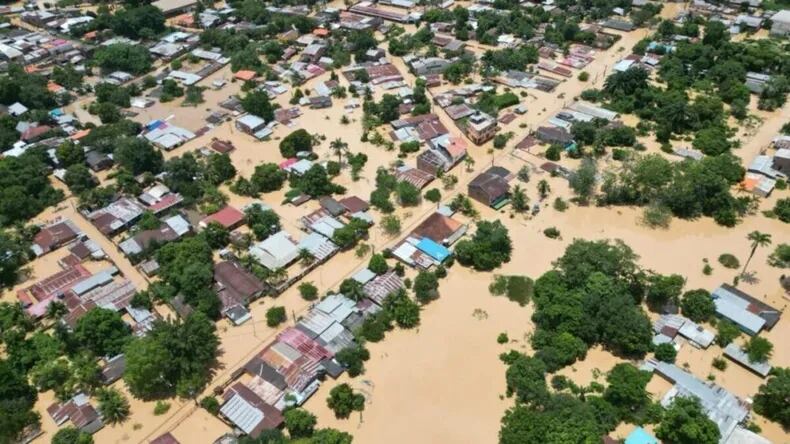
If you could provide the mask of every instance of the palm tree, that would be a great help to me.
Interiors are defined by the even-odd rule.
[[[547,181],[544,179],[539,182],[537,186],[538,186],[538,190],[542,199],[543,199],[548,196],[548,195],[550,191],[550,187]]]
[[[511,199],[514,210],[519,213],[526,211],[529,207],[529,200],[521,186],[517,184],[513,189]]]
[[[751,246],[752,248],[749,256],[745,264],[741,275],[744,275],[748,266],[756,251],[758,247],[767,246],[771,244],[771,235],[767,233],[763,233],[758,231],[753,231],[747,235],[747,239],[751,241]]]
[[[99,404],[99,410],[105,422],[112,424],[122,422],[128,417],[130,410],[130,406],[128,400],[118,390],[111,388],[98,390],[97,397]]]
[[[344,151],[347,151],[348,147],[348,143],[344,142],[341,138],[337,138],[330,143],[330,147],[338,157],[338,163],[342,165],[342,156]]]
[[[464,163],[466,167],[466,171],[468,172],[472,172],[474,167],[475,161],[472,157],[467,154],[464,158]]]

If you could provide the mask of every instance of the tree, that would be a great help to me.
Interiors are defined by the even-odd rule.
[[[595,185],[596,181],[597,169],[595,162],[590,158],[585,158],[582,162],[581,166],[571,175],[569,182],[571,188],[578,198],[581,203],[587,204],[595,191]]]
[[[123,43],[116,43],[106,46],[101,46],[95,51],[93,59],[93,64],[100,67],[104,73],[109,73],[115,71],[125,71],[137,75],[143,74],[151,69],[152,65],[152,61],[147,48],[141,45],[135,45]]]
[[[787,401],[790,397],[790,368],[774,367],[771,372],[768,379],[759,387],[758,392],[754,397],[754,409],[758,414],[762,415],[771,420],[777,422],[786,429],[790,428],[790,405]]]
[[[628,363],[621,363],[614,366],[607,375],[607,381],[608,385],[603,396],[609,403],[619,410],[621,418],[628,420],[632,420],[643,409],[650,403],[650,396],[646,390],[647,383],[651,380],[651,373],[639,369]]]
[[[312,197],[328,196],[338,192],[342,193],[345,189],[332,183],[324,167],[319,164],[315,164],[296,181],[299,189],[304,193]]]
[[[382,227],[386,234],[393,236],[399,234],[401,231],[401,222],[397,215],[391,214],[383,217],[381,221]]]
[[[659,310],[668,303],[677,304],[686,280],[681,275],[675,274],[666,276],[658,274],[653,274],[647,277],[647,289],[646,298],[648,306],[655,310]]]
[[[424,198],[429,201],[438,204],[441,200],[442,196],[440,190],[436,188],[433,188],[429,190],[424,194]]]
[[[656,429],[656,436],[665,442],[672,444],[715,444],[719,442],[720,432],[716,423],[709,419],[703,410],[698,399],[693,397],[677,396],[666,411],[660,424]]]
[[[547,401],[550,396],[545,380],[546,367],[544,363],[539,359],[515,352],[511,352],[512,357],[507,360],[508,368],[506,371],[506,379],[508,396],[515,395],[518,402],[535,407],[541,406]]]
[[[349,376],[356,377],[364,372],[364,362],[370,358],[370,353],[362,344],[354,344],[343,349],[338,352],[335,357],[340,364],[348,370]]]
[[[538,182],[537,186],[541,199],[545,199],[548,195],[550,193],[551,189],[548,183],[545,179],[543,179]]]
[[[78,320],[74,332],[76,342],[86,349],[101,357],[108,356],[114,356],[122,352],[123,348],[130,338],[132,329],[122,320],[120,313],[112,310],[96,307],[88,312]]]
[[[371,256],[368,265],[368,269],[378,275],[381,275],[387,272],[389,268],[385,258],[382,254],[375,254]]]
[[[477,270],[484,271],[489,271],[500,266],[501,264],[509,261],[512,250],[512,243],[507,228],[498,221],[491,222],[487,221],[482,221],[477,224],[477,230],[471,240],[463,240],[458,243],[455,250],[456,257],[461,264],[467,266],[471,266]]]
[[[47,155],[42,149],[34,148],[17,157],[7,156],[0,159],[0,226],[5,226],[18,221],[25,221],[36,215],[47,206],[55,204],[63,198],[63,193],[54,189],[48,179],[49,171]]]
[[[299,285],[298,289],[301,296],[304,300],[308,301],[312,301],[318,299],[318,289],[315,285],[310,282],[304,282]]]
[[[274,109],[269,100],[268,93],[264,90],[256,90],[250,91],[241,101],[241,105],[244,111],[259,117],[266,121],[270,121],[274,120]]]
[[[763,337],[757,336],[752,336],[745,346],[744,349],[748,355],[750,362],[758,363],[767,361],[772,356],[773,344]]]
[[[589,443],[598,442],[603,434],[614,428],[602,425],[597,415],[604,415],[604,407],[612,408],[605,401],[594,404],[590,402],[583,402],[570,394],[558,394],[550,399],[546,408],[542,409],[537,409],[518,404],[507,411],[502,419],[499,434],[499,444],[544,443]],[[596,397],[589,400],[601,400]]]
[[[97,392],[98,408],[104,420],[111,424],[123,422],[128,416],[130,412],[130,408],[128,400],[117,390],[113,388],[103,388]]]
[[[418,188],[412,184],[408,182],[404,181],[400,181],[396,187],[396,193],[400,204],[405,207],[410,206],[415,206],[419,204],[420,200],[420,192]]]
[[[717,322],[716,328],[718,333],[716,337],[716,342],[719,346],[724,347],[731,343],[735,339],[740,336],[741,332],[738,326],[726,319],[722,319]]]
[[[387,296],[383,302],[384,308],[391,316],[399,327],[407,329],[413,328],[419,325],[420,317],[420,306],[409,298],[405,290],[402,288]]]
[[[268,309],[266,313],[266,319],[268,327],[275,327],[287,320],[287,316],[285,308],[281,306],[275,306]]]
[[[151,331],[145,337],[135,338],[125,348],[126,365],[124,379],[131,393],[136,397],[144,399],[168,398],[176,394],[185,398],[192,398],[198,394],[209,380],[212,369],[216,362],[219,341],[217,337],[214,323],[202,313],[195,312],[184,320],[168,321],[156,321]]]
[[[316,416],[302,408],[294,408],[286,411],[285,410],[284,417],[285,426],[291,439],[309,438],[313,435],[317,420]]]
[[[704,322],[711,318],[715,312],[715,305],[709,293],[703,289],[697,289],[684,293],[681,303],[681,308],[683,315],[696,322]]]
[[[342,249],[349,249],[354,247],[359,240],[367,236],[369,226],[368,222],[357,218],[352,218],[347,224],[340,228],[336,229],[332,237],[332,241]]]
[[[274,163],[265,163],[256,166],[254,171],[250,179],[256,193],[261,192],[266,193],[276,191],[281,189],[287,178],[287,173]]]
[[[281,227],[280,219],[276,212],[270,209],[265,209],[259,204],[253,204],[245,209],[245,222],[250,228],[255,235],[256,239],[263,240],[280,231]]]
[[[19,269],[26,263],[30,250],[26,241],[19,236],[13,233],[4,230],[0,230],[0,251],[6,252],[0,258],[0,287],[7,286],[11,286],[16,283]],[[0,331],[4,331],[1,327]]]
[[[755,253],[758,247],[763,247],[767,246],[771,244],[771,235],[767,233],[763,233],[758,231],[753,231],[747,235],[747,239],[751,242],[751,249],[750,254],[747,260],[741,273],[741,276],[745,274],[749,264]]]
[[[696,132],[691,146],[709,156],[715,156],[726,153],[730,150],[732,144],[728,139],[725,128],[717,125],[704,128]]]
[[[76,195],[93,188],[97,186],[98,182],[87,167],[83,164],[76,164],[69,167],[66,171],[64,177],[64,181],[72,192]]]
[[[674,363],[677,355],[677,352],[674,347],[671,343],[663,343],[656,346],[655,353],[655,357],[660,361],[670,363]]]
[[[213,249],[221,249],[228,245],[230,238],[230,233],[228,229],[221,224],[215,221],[211,221],[202,232],[203,236],[205,237],[206,241],[211,247]]]
[[[353,436],[348,433],[339,431],[331,428],[317,429],[312,437],[312,442],[316,444],[352,444]]]
[[[790,244],[782,243],[776,247],[773,253],[769,257],[768,261],[769,265],[779,268],[790,268]]]
[[[158,150],[149,142],[146,139],[126,137],[119,140],[114,151],[114,161],[121,167],[136,175],[146,172],[156,174],[162,171],[164,162],[162,153]]]
[[[20,438],[27,427],[39,425],[40,417],[33,409],[37,396],[35,388],[29,385],[24,373],[14,369],[8,360],[0,360],[0,399],[0,442],[14,442]]]
[[[67,168],[73,165],[85,163],[85,152],[83,147],[69,140],[60,144],[56,150],[56,156],[59,162],[62,166]]]
[[[308,152],[312,151],[313,137],[304,129],[297,129],[282,139],[279,145],[281,155],[285,158],[290,158],[295,157],[298,152]]]
[[[203,179],[215,186],[217,186],[233,178],[237,172],[228,154],[211,153],[205,159],[203,166]]]
[[[529,209],[529,199],[521,186],[517,184],[513,189],[511,196],[511,200],[513,208],[516,212],[521,213]]]
[[[773,211],[777,218],[783,222],[790,223],[790,198],[783,198],[776,201]]]
[[[327,400],[327,405],[334,412],[336,417],[340,419],[348,418],[353,411],[360,411],[364,410],[365,397],[361,394],[355,393],[349,385],[344,383],[337,386],[332,389]]]
[[[413,289],[417,300],[422,304],[426,304],[431,301],[436,299],[439,297],[438,286],[439,286],[438,279],[435,273],[426,271],[420,271],[414,281]]]
[[[90,434],[82,431],[71,426],[67,426],[58,430],[52,438],[51,444],[93,444],[94,440]]]
[[[348,151],[348,144],[341,139],[337,138],[330,142],[330,148],[338,157],[338,163],[342,165],[342,159],[343,153]]]

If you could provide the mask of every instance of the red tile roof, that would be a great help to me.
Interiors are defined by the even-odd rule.
[[[205,227],[212,222],[217,222],[229,229],[233,229],[242,224],[245,215],[242,212],[231,206],[226,206],[217,212],[206,217],[200,223],[201,227]]]

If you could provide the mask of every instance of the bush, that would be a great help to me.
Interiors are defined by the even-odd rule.
[[[170,403],[163,401],[160,400],[156,402],[154,409],[154,414],[155,416],[159,416],[164,414],[168,412],[170,408]]]
[[[555,227],[550,227],[546,229],[543,232],[545,236],[552,239],[556,239],[560,237],[560,231]]]
[[[562,147],[558,145],[552,145],[546,150],[545,155],[545,157],[549,160],[554,161],[558,161],[561,159],[561,155]]]
[[[778,200],[775,205],[773,212],[781,221],[786,223],[790,223],[790,198],[784,198]]]
[[[589,73],[585,71],[581,71],[578,76],[578,80],[585,82],[589,80]]]
[[[438,203],[441,199],[441,194],[440,190],[436,188],[433,188],[429,190],[424,194],[424,198],[429,201],[434,203]]]
[[[709,293],[703,289],[698,289],[696,290],[687,291],[683,296],[681,303],[681,308],[683,315],[696,322],[704,322],[711,318],[715,312],[715,305]]]
[[[554,200],[553,207],[554,209],[560,212],[565,212],[568,208],[568,204],[562,198],[558,197]]]
[[[200,402],[200,406],[209,412],[214,415],[218,414],[220,409],[220,405],[217,399],[213,396],[207,396],[202,398]]]
[[[741,329],[729,320],[723,319],[718,321],[716,326],[718,333],[716,337],[716,343],[722,347],[724,347],[731,343],[734,340],[741,334]]]
[[[503,332],[497,336],[497,343],[500,344],[504,344],[510,341],[509,340],[507,333]]]
[[[719,256],[718,259],[719,263],[723,266],[730,269],[735,269],[739,268],[740,264],[738,259],[734,255],[726,253]]]
[[[664,343],[658,345],[655,350],[655,358],[661,361],[669,363],[674,363],[677,355],[677,352],[673,344],[669,343]]]
[[[284,158],[293,158],[298,152],[307,151],[312,151],[312,136],[304,129],[299,129],[294,131],[280,141],[279,147],[281,154]]]
[[[727,360],[722,357],[717,357],[713,359],[712,364],[713,367],[721,371],[724,371],[727,367]]]
[[[660,205],[650,205],[644,209],[642,219],[644,224],[653,228],[667,228],[671,222],[672,214],[668,207]]]
[[[270,327],[275,327],[282,323],[286,321],[287,317],[286,311],[284,307],[280,306],[276,306],[268,309],[266,315],[267,325]]]
[[[309,301],[315,301],[318,297],[318,289],[313,283],[309,282],[304,282],[299,285],[298,289],[301,296],[304,300]]]
[[[348,418],[353,411],[360,411],[364,410],[365,399],[363,395],[354,392],[349,385],[344,383],[337,386],[332,389],[327,400],[327,405],[335,414],[336,418],[343,419]]]

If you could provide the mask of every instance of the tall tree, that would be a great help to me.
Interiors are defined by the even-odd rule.
[[[767,246],[771,244],[771,235],[767,233],[763,233],[759,231],[753,231],[747,235],[747,239],[751,242],[751,249],[750,254],[747,260],[741,273],[741,276],[745,274],[749,264],[758,248]]]
[[[343,153],[348,151],[348,144],[341,139],[337,138],[330,142],[330,148],[338,157],[338,163],[342,165],[342,159]]]

